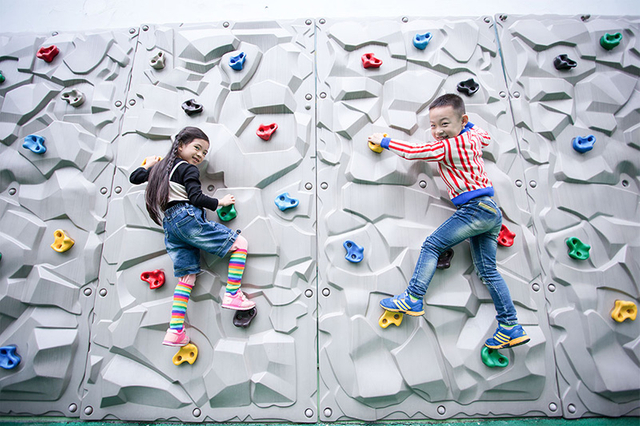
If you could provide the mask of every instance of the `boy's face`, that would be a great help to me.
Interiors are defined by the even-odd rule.
[[[431,126],[431,133],[435,140],[441,140],[457,136],[464,128],[468,121],[468,117],[465,113],[461,116],[456,112],[452,106],[445,106],[432,108],[429,113]]]

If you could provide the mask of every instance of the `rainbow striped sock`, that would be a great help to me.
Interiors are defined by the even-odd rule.
[[[245,267],[246,260],[247,254],[247,250],[243,249],[238,249],[232,253],[229,264],[227,285],[225,290],[233,294],[239,289],[241,285],[241,281]]]
[[[180,280],[175,289],[170,324],[170,329],[180,331],[184,329],[184,321],[190,294],[193,288],[193,286],[183,282]]]

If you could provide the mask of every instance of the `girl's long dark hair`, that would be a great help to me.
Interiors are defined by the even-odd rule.
[[[202,139],[209,142],[207,135],[201,129],[194,127],[184,127],[175,137],[171,147],[168,153],[162,160],[151,167],[150,171],[145,195],[146,207],[152,220],[158,225],[162,225],[161,215],[161,211],[164,211],[169,200],[169,177],[175,161],[178,156],[178,149],[180,146],[187,145],[195,139]]]

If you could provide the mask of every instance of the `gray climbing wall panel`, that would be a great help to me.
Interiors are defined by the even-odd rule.
[[[311,22],[220,23],[202,26],[143,26],[139,39],[126,117],[117,153],[114,196],[109,209],[107,232],[87,373],[82,419],[112,418],[146,420],[215,421],[285,420],[303,422],[316,419],[316,395],[315,196],[304,184],[314,182],[314,84],[313,65],[314,29]],[[144,207],[144,186],[131,186],[127,177],[149,155],[165,155],[170,146],[170,137],[187,124],[202,128],[212,141],[201,175],[204,192],[219,199],[227,193],[235,194],[238,217],[223,224],[241,231],[250,243],[242,290],[257,303],[258,315],[248,329],[233,326],[233,312],[219,307],[227,276],[228,260],[207,254],[202,255],[203,273],[198,276],[186,316],[188,334],[199,349],[195,364],[173,365],[172,358],[178,349],[160,345],[170,316],[175,279],[171,261],[165,251],[162,229],[151,222]],[[164,269],[167,283],[153,291],[140,277],[142,272]],[[273,200],[284,191],[301,202],[295,209],[280,211]],[[260,124],[278,123],[278,129],[268,142],[255,135]],[[180,106],[190,98],[203,105],[203,113],[188,116]],[[245,51],[246,61],[243,70],[230,69],[229,58]],[[155,70],[149,62],[161,51],[165,57],[165,68]],[[209,220],[220,220],[212,211]]]
[[[0,369],[0,413],[12,415],[59,415],[87,420],[272,421],[298,422],[481,417],[639,415],[640,333],[638,321],[615,322],[609,314],[616,299],[638,302],[640,168],[638,19],[509,16],[460,19],[403,18],[214,23],[205,25],[146,25],[138,29],[54,35],[0,35],[0,147],[0,346],[16,344],[23,361],[13,370]],[[430,137],[427,104],[471,77],[480,85],[478,92],[465,98],[471,121],[490,132],[494,140],[483,155],[507,227],[517,235],[512,247],[498,247],[498,265],[512,293],[520,320],[532,338],[530,344],[501,352],[510,360],[507,368],[487,368],[480,359],[480,347],[496,326],[490,296],[474,273],[467,242],[457,245],[450,269],[437,271],[426,297],[426,314],[383,329],[378,324],[380,299],[401,292],[410,278],[423,240],[454,211],[434,166],[403,160],[388,152],[373,153],[365,140],[374,131],[417,143]],[[258,307],[258,316],[247,330],[232,326],[232,312],[220,308],[228,261],[205,254],[187,314],[188,333],[200,351],[194,365],[171,363],[176,350],[160,344],[168,323],[175,280],[160,228],[151,222],[144,206],[144,186],[132,186],[127,178],[146,156],[167,154],[171,137],[187,124],[201,127],[211,138],[210,154],[201,169],[204,192],[217,198],[234,193],[239,217],[225,224],[249,239],[249,255],[242,287]],[[569,258],[565,240],[576,236],[593,247],[586,262]],[[56,229],[63,229],[76,243],[62,254],[50,249]],[[166,284],[152,291],[139,275],[159,268],[166,272]],[[47,151],[42,157],[22,147],[25,136],[43,135]],[[572,137],[589,135],[598,139],[593,149],[581,155],[571,148]],[[345,240],[364,246],[364,261],[354,264],[345,259]],[[55,43],[61,52],[50,64],[35,58],[37,49]],[[607,52],[598,41],[605,33],[623,33],[621,45]],[[285,191],[300,201],[297,208],[279,211],[274,200]],[[556,71],[552,60],[563,53],[578,63],[571,71]],[[428,31],[434,36],[424,51],[414,48],[412,38]],[[260,124],[279,125],[269,142],[255,135]],[[383,61],[381,68],[363,68],[361,56],[370,52]],[[65,99],[73,88],[85,94],[85,103],[74,108]],[[180,106],[191,99],[203,106],[203,113],[187,116]],[[230,69],[228,60],[244,51],[247,58],[242,70]]]
[[[514,185],[525,177],[517,146],[491,17],[455,20],[400,19],[363,22],[330,20],[318,26],[317,60],[320,97],[318,105],[318,161],[319,203],[318,214],[320,311],[319,322],[320,373],[320,412],[322,420],[443,418],[491,415],[497,416],[560,415],[557,391],[544,296],[531,290],[530,280],[540,274],[535,242],[529,228],[531,220],[524,187]],[[531,345],[504,352],[511,362],[508,368],[496,371],[485,366],[479,357],[482,345],[495,329],[495,311],[488,292],[474,273],[467,242],[456,247],[451,268],[437,273],[426,296],[426,313],[423,318],[406,317],[400,327],[381,328],[378,324],[380,299],[403,292],[412,273],[423,240],[454,211],[436,168],[423,162],[410,163],[388,152],[377,154],[370,150],[365,139],[373,132],[386,132],[395,139],[420,142],[430,137],[427,105],[440,94],[455,92],[457,84],[472,77],[481,85],[477,93],[465,98],[471,121],[490,132],[495,140],[485,153],[486,166],[497,190],[497,200],[505,215],[505,223],[517,236],[513,247],[499,247],[498,262],[518,309],[519,319],[533,339]],[[362,263],[347,262],[343,244],[347,239],[365,247]],[[434,36],[425,50],[414,48],[412,37],[429,31]],[[382,63],[379,69],[363,68],[361,55],[372,52]]]
[[[99,261],[103,245],[107,208],[113,174],[114,142],[119,134],[123,111],[115,105],[116,100],[124,98],[131,71],[136,35],[123,30],[78,34],[0,36],[0,69],[5,80],[0,87],[0,250],[0,346],[15,345],[23,361],[12,370],[0,370],[0,413],[10,414],[79,416],[83,380],[95,294],[98,285]],[[53,250],[54,232],[60,228],[76,243],[67,251],[60,253]],[[24,138],[32,134],[44,137],[47,150],[44,154],[36,154],[23,147]],[[61,52],[49,63],[35,57],[40,47],[56,44]],[[63,98],[73,88],[86,96],[83,105],[73,106]]]
[[[640,415],[638,386],[640,375],[640,322],[628,320],[618,324],[610,315],[617,299],[639,303],[640,257],[640,124],[640,85],[640,20],[599,17],[542,17],[510,16],[499,24],[499,33],[520,148],[526,163],[525,180],[534,223],[534,230],[542,267],[539,285],[546,297],[556,357],[558,382],[565,417]],[[591,246],[589,259],[584,260],[571,259],[566,241],[574,237]],[[573,137],[595,135],[596,141],[592,150],[581,154],[572,148]],[[606,33],[623,35],[619,46],[607,51],[599,43]],[[553,59],[564,53],[577,64],[572,70],[556,70]]]

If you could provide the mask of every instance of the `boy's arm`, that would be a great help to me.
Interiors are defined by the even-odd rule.
[[[412,160],[418,160],[433,161],[435,162],[444,160],[445,150],[445,146],[443,142],[439,141],[417,144],[396,140],[394,140],[388,137],[383,137],[380,143],[380,146],[404,158]]]

